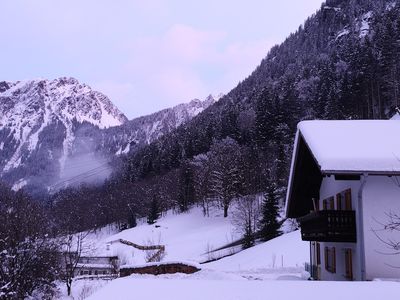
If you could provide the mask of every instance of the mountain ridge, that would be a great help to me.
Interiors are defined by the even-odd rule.
[[[84,172],[103,164],[114,156],[129,153],[132,143],[138,146],[144,143],[149,143],[189,120],[210,105],[216,101],[211,95],[204,101],[195,99],[186,104],[180,104],[172,108],[130,120],[103,94],[71,77],[63,77],[52,80],[40,79],[11,82],[1,81],[0,87],[0,178],[13,186],[16,190],[32,182],[31,178],[36,177],[34,185],[40,185],[40,180],[44,181],[46,186],[52,185],[55,178],[60,177],[71,162],[69,158],[73,157],[76,164],[77,157],[81,156],[84,163],[88,167],[78,171]],[[86,159],[93,163],[85,163]]]

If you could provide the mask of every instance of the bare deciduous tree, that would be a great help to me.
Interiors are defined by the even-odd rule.
[[[249,196],[242,197],[237,200],[237,208],[234,213],[232,221],[237,230],[243,235],[244,240],[243,247],[246,248],[250,247],[254,244],[255,238],[255,234],[257,230],[257,224],[260,214],[260,206],[258,198],[254,195],[247,195]]]
[[[389,211],[391,212],[386,213],[387,218],[386,222],[377,221],[382,227],[378,230],[373,230],[377,238],[388,248],[389,252],[386,254],[395,255],[400,255],[400,239],[398,235],[394,237],[389,237],[380,233],[380,232],[384,231],[389,234],[391,233],[400,232],[400,214],[393,211]],[[398,267],[400,266],[395,266]]]
[[[82,256],[89,252],[92,248],[85,240],[90,232],[90,231],[73,234],[68,234],[61,238],[62,242],[62,265],[63,265],[61,278],[65,283],[67,287],[67,293],[69,297],[71,294],[73,279],[79,263]]]
[[[210,161],[208,156],[204,154],[195,157],[192,163],[194,167],[194,171],[195,179],[194,177],[195,185],[195,193],[197,201],[199,202],[202,208],[204,216],[209,216],[209,212],[210,204],[212,200],[210,188],[211,187],[210,176],[211,174]]]
[[[212,170],[210,175],[211,185],[211,190],[215,197],[219,199],[224,211],[224,217],[228,217],[228,210],[232,200],[240,194],[242,179],[241,168],[240,170],[241,163],[240,146],[236,141],[228,137],[221,141],[214,143],[211,147],[210,153],[211,157],[211,166]]]

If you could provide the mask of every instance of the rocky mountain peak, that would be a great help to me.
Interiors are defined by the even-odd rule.
[[[216,101],[211,95],[204,100],[195,99],[189,102],[129,121],[103,93],[93,90],[87,85],[71,77],[63,77],[52,80],[40,79],[11,82],[0,81],[0,177],[2,181],[9,182],[15,190],[25,186],[38,184],[47,188],[52,186],[63,187],[62,182],[77,183],[71,179],[88,172],[90,178],[96,178],[98,171],[104,169],[108,175],[107,162],[114,156],[128,153],[135,150],[136,145],[148,144],[191,119]],[[92,176],[95,168],[96,176]]]

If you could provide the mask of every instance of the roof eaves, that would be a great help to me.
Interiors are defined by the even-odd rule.
[[[308,150],[311,154],[316,164],[321,172],[322,174],[321,166],[311,150],[305,138],[302,133],[301,134],[300,128],[298,128],[295,139],[293,153],[291,164],[291,166],[288,183],[288,187],[286,196],[285,207],[285,216],[288,217],[289,202],[290,202],[292,190],[293,181],[293,177],[296,166],[297,158],[298,158],[299,144],[301,140],[303,140]]]
[[[364,175],[364,174],[380,176],[400,176],[400,171],[394,171],[396,170],[391,171],[387,171],[385,170],[381,171],[371,170],[325,170],[321,169],[321,173],[324,175]]]

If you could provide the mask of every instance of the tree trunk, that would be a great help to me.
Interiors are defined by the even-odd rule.
[[[224,217],[225,219],[228,215],[228,206],[229,208],[228,203],[224,203]]]
[[[71,290],[72,280],[69,280],[68,278],[67,283],[67,295],[70,296],[71,294]]]

